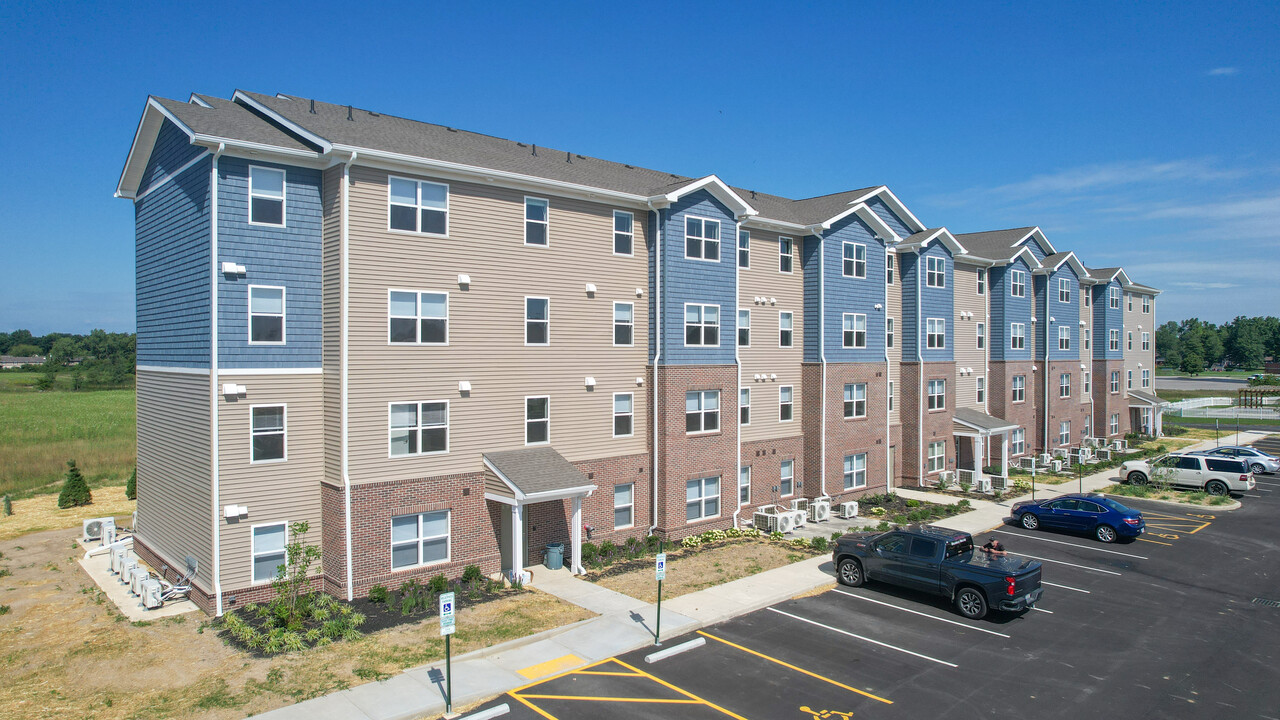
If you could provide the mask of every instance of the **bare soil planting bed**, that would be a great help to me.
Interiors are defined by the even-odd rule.
[[[668,599],[735,580],[788,564],[826,553],[809,545],[801,546],[788,541],[748,538],[734,538],[692,548],[676,548],[668,551],[666,577],[663,586],[663,597]],[[651,603],[657,600],[654,560],[650,557],[618,563],[603,570],[589,573],[586,578],[617,592]]]

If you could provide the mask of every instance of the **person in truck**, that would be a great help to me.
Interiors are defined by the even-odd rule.
[[[996,537],[992,536],[981,548],[982,551],[995,556],[1002,556],[1006,555],[1006,549],[1000,541]]]

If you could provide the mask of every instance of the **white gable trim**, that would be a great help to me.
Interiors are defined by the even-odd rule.
[[[328,153],[332,148],[332,144],[324,138],[306,129],[267,107],[250,97],[242,91],[236,89],[231,101],[244,104],[266,115],[282,125],[291,132],[320,147],[322,153]]]
[[[1041,272],[1046,274],[1055,272],[1061,268],[1063,264],[1070,264],[1075,271],[1078,278],[1085,279],[1091,278],[1087,270],[1074,254],[1074,251],[1070,251],[1062,259],[1052,266],[1042,266]]]
[[[946,228],[942,227],[934,230],[921,240],[915,242],[901,244],[900,249],[919,252],[935,241],[939,241],[949,249],[953,256],[967,254],[967,250],[963,246]]]
[[[1023,246],[1028,240],[1035,239],[1045,251],[1046,255],[1056,254],[1057,250],[1053,246],[1038,226],[1032,228],[1025,236],[1013,244],[1013,247]]]
[[[738,218],[755,216],[760,213],[715,175],[712,174],[688,184],[671,192],[651,197],[649,200],[655,203],[662,202],[673,203],[682,197],[694,192],[705,189],[731,209]]]
[[[168,112],[153,96],[149,95],[115,192],[115,196],[131,199],[135,198],[153,148],[164,120],[168,119],[194,141],[196,134],[188,127]]]

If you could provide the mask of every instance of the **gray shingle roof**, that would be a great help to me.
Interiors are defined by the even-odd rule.
[[[484,459],[492,465],[525,495],[593,486],[584,474],[551,447],[540,447],[483,453]]]
[[[155,98],[167,111],[196,133],[231,139],[241,140],[290,149],[307,151],[314,150],[291,135],[266,122],[242,106],[231,101],[202,95],[199,96],[214,107],[208,108],[192,103],[160,98]]]
[[[1016,423],[1012,423],[1003,419],[987,414],[972,408],[961,407],[954,410],[954,419],[972,427],[976,427],[983,431],[988,432],[1009,428],[1017,427]]]
[[[1136,398],[1148,404],[1159,405],[1168,404],[1168,401],[1163,400],[1154,394],[1139,390],[1128,390],[1128,395],[1131,397]]]
[[[1015,245],[1033,231],[1035,227],[1023,227],[1010,229],[962,234],[955,235],[956,239],[973,255],[991,260],[1007,260],[1015,256],[1022,249]]]

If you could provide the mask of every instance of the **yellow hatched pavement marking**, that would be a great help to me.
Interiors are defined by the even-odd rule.
[[[893,701],[875,695],[839,682],[805,669],[785,662],[702,631],[698,631],[698,634],[761,658],[798,672],[886,704],[893,704]]]
[[[576,655],[570,654],[527,667],[518,671],[521,676],[531,680],[551,675],[582,665],[585,661]]]
[[[581,668],[576,671],[571,669],[557,674],[550,677],[542,678],[535,681],[509,691],[513,695],[527,689],[543,683],[585,670],[599,666],[612,661],[607,659],[592,663]]]
[[[532,694],[523,694],[519,697],[527,699],[560,700],[574,700],[602,702],[646,703],[663,704],[706,704],[705,701],[690,699],[635,698],[629,697],[593,696],[576,696]]]
[[[637,673],[627,672],[590,671],[589,671],[578,671],[574,673],[574,675],[608,676],[629,677],[645,677]]]
[[[1138,540],[1145,542],[1153,543],[1168,546],[1172,546],[1172,543],[1169,543],[1160,541],[1156,541],[1143,538],[1135,538]]]
[[[537,706],[525,699],[515,692],[510,692],[509,695],[548,720],[559,720],[556,717],[546,712]]]
[[[682,689],[655,676],[632,666],[616,658],[613,661],[620,665],[643,675],[656,682],[689,698],[714,709],[736,720],[745,720],[747,719],[718,705]]]

